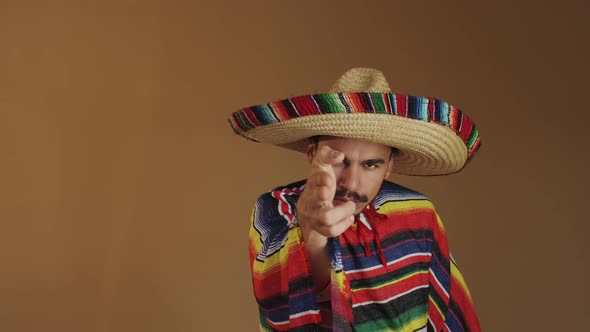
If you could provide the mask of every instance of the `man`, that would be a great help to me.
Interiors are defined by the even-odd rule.
[[[249,248],[255,295],[259,304],[261,331],[315,331],[324,330],[347,331],[480,331],[470,296],[460,272],[451,257],[442,223],[431,202],[423,195],[386,180],[392,172],[415,175],[440,175],[458,172],[474,156],[480,145],[479,134],[473,122],[459,110],[440,100],[391,93],[384,75],[375,69],[356,68],[344,73],[328,94],[303,96],[242,109],[231,116],[230,122],[235,132],[251,140],[269,143],[306,153],[311,168],[307,180],[279,187],[259,197],[252,215]]]

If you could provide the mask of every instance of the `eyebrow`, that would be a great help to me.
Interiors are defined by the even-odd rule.
[[[384,164],[386,160],[382,159],[368,159],[363,161],[362,160],[361,164],[380,164]],[[350,165],[350,160],[346,157],[344,157],[343,162],[346,165]]]
[[[383,159],[369,159],[364,161],[363,160],[362,164],[381,164],[385,163],[385,160]]]

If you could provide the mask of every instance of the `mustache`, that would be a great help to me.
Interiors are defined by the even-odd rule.
[[[358,203],[361,203],[368,202],[368,198],[366,195],[362,195],[356,192],[350,191],[346,189],[340,189],[335,192],[335,199],[351,199]]]

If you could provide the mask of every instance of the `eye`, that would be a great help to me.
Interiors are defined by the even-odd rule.
[[[365,161],[364,166],[367,168],[371,169],[378,168],[380,164],[378,161],[374,161],[370,160],[366,162]]]

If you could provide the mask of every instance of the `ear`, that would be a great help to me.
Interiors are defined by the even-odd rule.
[[[314,156],[315,154],[315,148],[314,144],[310,143],[307,148],[306,154],[307,156],[308,161],[311,165]]]
[[[393,158],[389,158],[388,164],[385,176],[385,178],[388,178],[393,169],[394,165],[394,160]]]

